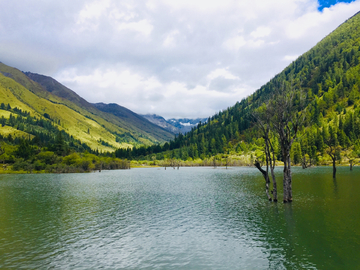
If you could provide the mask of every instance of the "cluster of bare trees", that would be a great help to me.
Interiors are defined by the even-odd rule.
[[[277,202],[277,186],[274,172],[275,162],[274,138],[278,140],[284,164],[283,175],[283,203],[292,202],[292,186],[291,163],[290,153],[292,145],[296,137],[299,130],[305,119],[304,106],[304,98],[300,91],[295,91],[294,87],[285,82],[275,89],[271,97],[260,107],[252,114],[264,140],[264,150],[265,154],[266,170],[263,170],[259,161],[255,161],[255,165],[264,176],[266,184],[266,193],[269,200],[272,200],[269,190],[270,183],[269,170],[270,170],[273,186],[272,194],[274,202]]]

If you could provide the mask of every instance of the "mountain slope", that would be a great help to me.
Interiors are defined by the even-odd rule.
[[[121,145],[115,141],[116,137],[97,122],[73,110],[60,102],[54,102],[54,100],[45,99],[38,96],[13,80],[13,79],[5,77],[4,75],[0,74],[0,103],[8,104],[13,108],[17,107],[17,108],[23,111],[29,112],[32,117],[41,118],[50,118],[55,126],[87,144],[94,149],[97,149],[105,151],[114,151],[111,147],[104,146],[99,143],[100,139],[107,142],[114,147],[121,147]]]
[[[142,115],[144,118],[153,123],[165,129],[174,134],[176,134],[180,133],[180,130],[176,127],[173,125],[169,123],[162,117],[158,115],[154,114],[145,114],[147,115]]]
[[[29,72],[24,72],[24,73],[27,77],[33,81],[38,83],[39,84],[47,91],[59,97],[66,99],[83,108],[91,112],[94,109],[93,106],[73,91],[70,89],[64,86],[52,78],[51,77],[38,74]]]
[[[306,93],[307,113],[307,121],[304,126],[320,125],[325,124],[322,119],[326,117],[329,121],[337,116],[348,117],[351,113],[356,112],[355,108],[360,105],[360,14],[359,12],[341,25],[310,50],[305,53],[252,95],[238,103],[234,106],[212,117],[210,123],[201,127],[183,138],[178,137],[173,145],[183,145],[193,141],[201,142],[201,138],[204,137],[206,146],[211,153],[223,152],[230,141],[234,147],[243,140],[251,144],[260,136],[252,128],[254,122],[249,113],[270,99],[274,97],[275,89],[282,86],[286,83],[292,87],[296,94],[293,103],[297,104],[301,92]],[[358,135],[347,133],[348,138],[353,136],[353,143],[357,140]],[[214,145],[210,144],[214,138]]]
[[[162,117],[155,114],[148,114],[146,115],[141,115],[145,118],[151,122],[171,132],[176,135],[180,133],[184,134],[188,132],[194,127],[195,127],[200,123],[204,123],[209,119],[205,118],[201,118],[191,119],[185,118],[177,119],[173,118],[166,120]]]
[[[263,104],[276,98],[276,90],[288,85],[294,94],[293,105],[298,104],[301,95],[306,94],[306,121],[301,132],[302,137],[296,143],[303,154],[317,158],[324,156],[324,145],[327,129],[336,130],[340,146],[351,150],[360,153],[360,35],[360,13],[357,13],[341,25],[310,50],[300,57],[253,94],[237,103],[232,107],[213,116],[208,123],[202,125],[183,136],[178,136],[175,140],[170,142],[170,147],[163,147],[162,151],[182,148],[170,155],[183,158],[192,157],[207,157],[221,153],[241,152],[250,149],[263,148],[259,134],[254,126],[254,122],[251,113]],[[277,157],[281,160],[281,154]],[[131,155],[136,156],[136,152]]]
[[[71,136],[87,144],[93,149],[98,149],[104,151],[113,151],[117,148],[122,147],[130,147],[135,144],[149,144],[158,143],[164,141],[173,135],[155,126],[154,130],[161,130],[160,136],[151,134],[151,129],[146,132],[135,126],[131,123],[110,114],[105,113],[99,110],[79,97],[76,100],[76,94],[67,88],[67,94],[73,94],[65,97],[70,99],[75,95],[75,103],[65,98],[53,94],[18,70],[0,63],[0,103],[8,104],[12,107],[26,111],[33,117],[52,120],[53,125],[66,132]],[[56,87],[57,94],[61,93],[61,89],[65,87],[53,80]],[[52,82],[51,77],[48,81]]]
[[[112,109],[106,110],[104,106],[90,103],[82,98],[70,89],[64,86],[52,78],[47,76],[36,74],[29,72],[25,72],[25,75],[34,81],[39,83],[42,87],[52,94],[70,101],[74,103],[78,106],[90,112],[94,115],[97,115],[110,122],[121,127],[127,128],[129,132],[134,131],[138,133],[143,137],[148,137],[151,142],[160,142],[167,141],[173,138],[173,135],[160,128],[156,125],[150,124],[140,116],[133,112],[119,105],[115,106],[112,106]],[[116,107],[116,114],[112,113],[113,108]],[[137,137],[137,134],[131,134],[131,137]]]
[[[169,132],[150,122],[139,115],[126,108],[114,103],[109,104],[99,103],[94,104],[94,106],[101,111],[111,114],[121,119],[125,119],[128,122],[133,124],[137,128],[142,131],[153,135],[153,136],[162,140],[168,140],[173,138],[173,134],[170,134]]]
[[[209,119],[205,118],[198,118],[194,119],[184,118],[179,119],[171,118],[172,119],[168,119],[167,122],[168,123],[179,129],[182,134],[184,134],[190,131],[191,131],[192,128],[197,126],[200,123],[204,123]]]

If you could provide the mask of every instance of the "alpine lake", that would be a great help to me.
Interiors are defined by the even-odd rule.
[[[355,166],[351,172],[348,167],[338,167],[337,178],[332,179],[332,167],[317,167],[305,169],[293,166],[293,202],[289,204],[268,202],[265,193],[265,182],[258,169],[249,167],[215,168],[151,168],[111,171],[83,174],[46,174],[0,175],[0,269],[360,269],[360,167]],[[278,167],[276,173],[279,189],[279,200],[282,200],[282,168]]]

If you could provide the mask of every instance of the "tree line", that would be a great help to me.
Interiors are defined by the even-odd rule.
[[[5,168],[10,164],[13,171],[25,171],[30,172],[35,171],[58,172],[84,172],[93,170],[114,169],[124,169],[129,168],[129,161],[117,159],[113,153],[99,153],[99,151],[91,149],[88,145],[74,138],[63,130],[58,129],[59,122],[51,119],[45,113],[44,118],[31,116],[29,112],[20,110],[16,107],[12,108],[10,104],[0,103],[0,109],[10,112],[10,118],[0,117],[0,125],[3,127],[8,126],[23,132],[24,136],[10,134],[6,135],[0,135],[0,162],[4,164]]]

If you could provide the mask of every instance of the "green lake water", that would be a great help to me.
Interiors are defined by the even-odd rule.
[[[168,168],[119,170],[87,174],[0,175],[0,269],[219,269],[360,269],[360,167],[354,167],[353,172],[346,167],[339,167],[337,180],[332,180],[332,169],[327,167],[305,169],[293,168],[293,191],[294,203],[288,204],[267,202],[264,190],[264,180],[256,168],[182,168],[175,170]],[[281,168],[277,168],[278,184],[281,190]],[[279,194],[282,200],[282,189]]]

